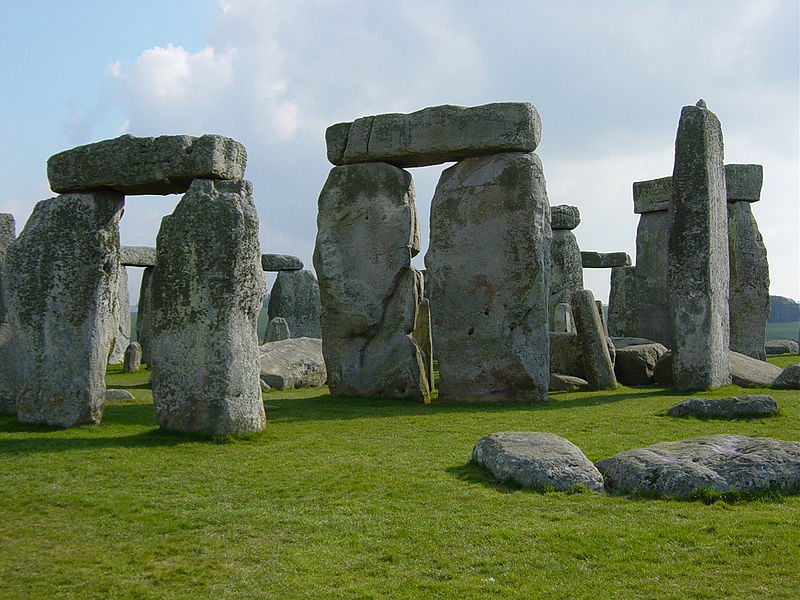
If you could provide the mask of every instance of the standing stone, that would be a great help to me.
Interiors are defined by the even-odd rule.
[[[109,330],[119,271],[119,236],[118,225],[124,203],[122,195],[113,191],[62,195],[38,203],[21,234],[8,249],[5,268],[8,287],[6,296],[9,321],[16,336],[17,352],[17,417],[20,422],[45,424],[63,427],[100,423],[104,401],[104,374],[110,347]]]
[[[556,307],[560,304],[569,304],[572,293],[583,289],[584,285],[580,250],[575,236],[572,231],[564,229],[552,230],[550,276],[549,303],[550,327],[552,331],[561,331],[557,328],[556,317]]]
[[[252,184],[244,180],[218,181],[197,179],[170,215],[164,217],[158,236],[156,266],[152,276],[151,382],[154,408],[159,425],[167,429],[215,435],[256,431],[264,427],[265,415],[260,389],[257,320],[265,290],[258,239],[258,219],[252,199]]]
[[[132,342],[127,346],[124,356],[123,371],[127,373],[139,371],[141,366],[142,348],[138,342]]]
[[[636,237],[636,251],[635,284],[637,301],[636,306],[636,315],[637,323],[635,335],[659,342],[669,348],[673,346],[673,330],[669,302],[670,294],[667,273],[670,212],[665,210],[641,214]]]
[[[555,306],[551,320],[551,331],[561,333],[575,333],[575,327],[570,304],[566,303],[559,303]]]
[[[146,267],[143,271],[137,308],[137,323],[136,327],[137,339],[142,348],[142,361],[150,366],[151,360],[150,358],[151,324],[152,290],[151,285],[154,267]]]
[[[601,300],[596,300],[595,302],[603,331],[606,337],[609,337],[607,321],[605,317],[605,313],[602,302]]]
[[[7,321],[0,323],[0,414],[16,414],[16,383],[17,379],[16,370],[16,345],[11,326]]]
[[[5,315],[6,311],[4,306],[3,293],[4,282],[3,281],[3,266],[8,248],[15,239],[15,221],[13,215],[4,213],[0,213],[0,325],[5,321]]]
[[[430,306],[429,299],[424,297],[419,301],[413,334],[414,339],[423,354],[426,376],[430,386],[430,390],[434,391],[434,377],[433,354],[431,325]]]
[[[588,289],[573,293],[571,301],[578,336],[581,346],[586,377],[592,389],[602,389],[613,388],[617,384],[614,371],[614,366],[610,355],[606,337],[592,292]]]
[[[673,361],[673,378],[679,390],[710,389],[730,383],[728,298],[729,276],[725,179],[723,160],[723,141],[720,123],[712,112],[700,106],[685,106],[682,111],[676,138],[668,258],[668,279],[671,292],[671,314],[674,332]]]
[[[425,261],[432,278],[431,301],[433,338],[440,369],[439,397],[443,400],[478,401],[499,401],[504,400],[545,401],[549,383],[548,302],[551,233],[549,207],[543,170],[539,157],[532,153],[505,153],[488,157],[464,160],[444,171],[437,185],[431,208],[431,241]]]
[[[321,334],[319,322],[321,308],[320,303],[319,286],[313,272],[306,270],[298,271],[279,271],[271,291],[268,308],[269,318],[281,317],[285,319],[291,332],[291,337],[302,337],[321,338]]]
[[[112,316],[109,331],[109,336],[111,340],[111,348],[108,359],[108,364],[119,364],[123,362],[126,349],[130,343],[131,329],[131,319],[127,272],[125,267],[120,264],[116,279],[117,283],[112,305]]]
[[[426,374],[424,353],[413,337],[415,318],[422,295],[422,275],[410,265],[411,257],[419,252],[420,245],[412,179],[408,172],[385,163],[363,163],[332,168],[319,198],[314,265],[319,281],[323,351],[328,372],[328,384],[332,395],[395,398],[411,398],[429,402],[430,383]]]
[[[616,337],[634,337],[637,332],[637,308],[636,267],[632,266],[612,267],[607,323],[609,335]]]
[[[268,343],[292,338],[291,330],[285,318],[279,317],[273,317],[268,323],[265,332],[264,343]],[[300,336],[304,338],[309,336]]]

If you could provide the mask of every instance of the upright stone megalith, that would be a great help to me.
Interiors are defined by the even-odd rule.
[[[3,299],[3,290],[4,286],[3,275],[3,266],[8,248],[15,239],[15,221],[13,215],[4,213],[0,213],[0,325],[5,321],[5,307]]]
[[[306,270],[296,271],[279,271],[270,294],[268,310],[269,318],[281,317],[285,319],[290,329],[292,338],[305,337],[320,338],[320,301],[319,286],[313,272]]]
[[[260,367],[256,326],[264,292],[258,237],[258,220],[252,198],[252,184],[243,180],[199,180],[194,181],[171,215],[164,217],[157,239],[157,256],[151,282],[151,354],[153,401],[158,424],[167,429],[215,435],[256,431],[264,427],[265,417],[259,382]]]
[[[617,383],[612,359],[608,349],[607,338],[596,302],[591,290],[581,290],[572,294],[571,303],[577,331],[577,335],[581,348],[585,373],[591,389],[607,389],[615,387]]]
[[[101,420],[105,392],[104,375],[110,346],[109,329],[119,273],[119,236],[118,225],[123,206],[123,196],[115,191],[67,194],[39,202],[20,235],[9,248],[6,259],[8,318],[16,337],[17,351],[17,417],[20,422],[45,424],[63,427],[97,423]]]
[[[729,267],[725,175],[723,163],[723,142],[721,126],[716,116],[700,101],[697,106],[687,106],[682,109],[676,139],[668,250],[668,280],[671,291],[671,318],[674,332],[673,361],[672,369],[675,386],[682,390],[715,388],[730,382],[728,297],[729,289]]]
[[[131,331],[131,319],[127,272],[126,267],[120,264],[116,280],[116,286],[112,308],[112,316],[110,324],[109,333],[111,340],[111,347],[108,358],[108,364],[119,364],[123,362],[125,351],[130,343]]]
[[[551,252],[551,264],[549,294],[549,304],[550,326],[551,331],[564,331],[559,322],[563,320],[557,313],[557,307],[565,303],[568,308],[572,292],[584,289],[581,251],[576,238],[572,231],[580,224],[580,214],[577,207],[568,205],[558,205],[551,207],[551,227],[552,231]],[[570,308],[569,320],[572,320]]]
[[[413,336],[418,306],[422,296],[422,275],[410,265],[411,257],[419,252],[419,235],[411,175],[403,169],[381,162],[339,166],[332,169],[319,197],[314,265],[318,277],[322,311],[320,319],[324,357],[328,372],[328,384],[332,395],[401,398],[413,398],[425,402],[429,401],[430,385],[426,372],[424,355]]]
[[[551,234],[550,211],[541,161],[536,154],[514,152],[464,160],[442,172],[431,206],[431,240],[425,263],[431,278],[431,309],[434,347],[440,368],[439,397],[444,400],[479,401],[546,401],[549,381],[548,302]]]
[[[637,336],[638,316],[638,298],[636,273],[637,267],[631,266],[623,266],[611,268],[610,290],[608,310],[608,319],[607,323],[609,335],[617,337],[633,337]]]
[[[149,366],[151,362],[150,355],[150,346],[152,327],[151,306],[152,308],[152,291],[151,284],[154,267],[147,267],[143,270],[137,307],[136,337],[142,349],[142,356],[141,361]]]

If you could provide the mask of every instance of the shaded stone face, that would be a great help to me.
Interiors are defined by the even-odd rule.
[[[579,342],[581,346],[584,366],[587,381],[591,389],[602,389],[613,388],[617,384],[614,371],[614,364],[609,353],[607,339],[597,307],[592,292],[587,289],[572,293],[571,304]]]
[[[581,254],[583,268],[607,268],[631,266],[631,258],[627,253],[623,252],[603,253],[582,251]]]
[[[329,161],[336,165],[383,161],[399,167],[409,167],[430,165],[505,152],[533,152],[538,145],[541,135],[541,123],[537,110],[529,103],[495,103],[474,107],[466,107],[447,105],[426,108],[410,114],[385,114],[360,118],[351,123],[339,123],[328,128],[326,135]]]
[[[637,320],[636,335],[661,343],[670,349],[673,344],[673,331],[669,305],[670,294],[668,290],[667,271],[670,215],[668,211],[642,213],[638,224],[636,242],[636,260]]]
[[[39,202],[20,235],[8,249],[5,266],[8,318],[16,335],[17,357],[17,417],[20,422],[45,424],[62,427],[100,422],[104,400],[104,374],[110,347],[109,332],[119,273],[119,236],[118,225],[123,206],[123,196],[110,191],[80,194],[67,194]]]
[[[551,250],[550,254],[551,258],[549,296],[550,328],[554,331],[563,330],[556,323],[556,307],[560,304],[569,304],[572,293],[583,289],[583,275],[581,253],[575,235],[569,230],[556,230],[552,231]]]
[[[123,362],[126,349],[130,343],[131,331],[131,316],[127,272],[125,267],[120,264],[116,279],[116,288],[113,296],[111,320],[109,327],[110,349],[108,359],[108,364],[119,364]]]
[[[558,230],[574,230],[580,223],[580,214],[579,210],[576,206],[564,205],[551,206],[551,229],[555,231]]]
[[[122,246],[120,254],[121,258],[120,262],[124,266],[147,267],[151,267],[155,265],[156,251],[154,247],[138,246]]]
[[[142,348],[142,363],[151,364],[149,351],[150,347],[152,318],[151,315],[152,301],[151,284],[154,267],[146,267],[143,271],[137,308],[136,337]]]
[[[3,299],[3,265],[5,260],[5,256],[8,248],[15,238],[15,221],[13,215],[2,213],[0,216],[0,324],[5,321],[5,307]]]
[[[332,395],[400,398],[406,397],[429,402],[430,384],[426,376],[423,352],[413,338],[418,305],[422,297],[422,275],[409,264],[412,256],[419,252],[419,237],[412,180],[409,173],[386,163],[365,163],[332,168],[319,199],[314,265],[318,277],[322,311],[320,321],[329,386]]]
[[[729,267],[726,200],[722,134],[719,120],[709,110],[695,106],[687,106],[682,109],[676,140],[675,161],[668,247],[668,283],[671,294],[671,316],[674,334],[673,357],[673,376],[676,387],[683,390],[715,388],[730,382],[730,368],[728,359],[729,331],[728,305]]]
[[[142,355],[142,346],[137,342],[131,342],[128,346],[125,351],[123,365],[123,372],[135,372],[140,371]]]
[[[535,154],[506,153],[489,157],[464,160],[443,172],[436,189],[431,208],[431,240],[425,263],[431,278],[431,306],[434,347],[440,368],[440,399],[465,401],[546,400],[549,381],[548,319],[548,295],[551,263],[550,256],[551,228],[546,186],[540,159]]]
[[[319,321],[321,309],[319,287],[315,276],[311,271],[301,270],[297,271],[282,271],[278,273],[270,294],[268,310],[269,318],[281,317],[285,319],[291,332],[291,337],[302,337],[321,338],[321,334]]]
[[[289,255],[277,254],[261,254],[261,263],[263,271],[293,271],[300,270],[304,267],[302,261],[297,257]]]
[[[265,331],[264,343],[268,343],[283,340],[290,339],[292,336],[289,326],[285,318],[279,317],[273,317],[269,321]]]
[[[252,185],[246,181],[195,180],[172,214],[164,217],[157,239],[157,263],[151,279],[152,304],[151,309],[152,329],[150,347],[152,374],[153,403],[159,425],[167,429],[216,435],[256,431],[264,427],[265,417],[260,389],[258,343],[256,330],[257,318],[265,290],[260,261],[257,214],[252,199]]]
[[[637,330],[638,297],[636,267],[629,266],[611,268],[610,291],[608,313],[608,331],[610,336],[627,337],[636,336]]]

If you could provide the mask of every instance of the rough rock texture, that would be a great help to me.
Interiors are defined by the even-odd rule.
[[[20,422],[45,424],[62,427],[99,423],[102,413],[105,369],[110,347],[109,331],[119,268],[119,221],[123,207],[122,195],[112,192],[98,192],[89,194],[67,194],[39,202],[21,233],[7,250],[5,269],[7,316],[16,337],[17,353],[17,417]]]
[[[667,352],[667,348],[658,343],[638,345],[632,345],[616,349],[616,358],[614,367],[617,380],[624,385],[648,385],[654,382],[654,372],[655,366],[661,356]]]
[[[791,340],[767,340],[764,344],[766,354],[783,354],[785,353],[796,354],[800,351],[799,348],[798,342]]]
[[[320,322],[331,395],[401,398],[406,397],[429,402],[430,383],[427,379],[423,352],[412,337],[417,307],[422,297],[422,276],[410,263],[411,257],[419,252],[419,236],[412,179],[408,172],[385,163],[367,163],[333,168],[319,197],[318,230],[314,255],[314,266],[318,276],[322,309]]]
[[[256,431],[264,427],[265,417],[259,382],[259,359],[256,325],[265,290],[258,238],[258,220],[252,198],[252,185],[246,181],[220,181],[197,179],[172,213],[163,218],[157,241],[157,264],[152,277],[152,336],[150,344],[152,396],[158,424],[167,429],[216,435]]]
[[[105,401],[131,400],[136,398],[130,393],[126,390],[118,389],[107,389],[104,394]]]
[[[469,107],[446,105],[426,108],[410,114],[385,114],[360,118],[351,123],[341,123],[331,126],[326,132],[329,161],[335,165],[383,161],[399,167],[423,166],[506,152],[531,152],[535,150],[541,137],[541,122],[535,107],[529,103],[508,102]]]
[[[633,337],[620,337],[612,336],[610,339],[616,349],[624,348],[629,346],[655,343],[654,341],[645,338]]]
[[[263,345],[259,348],[260,356],[260,375],[262,380],[271,387],[277,389],[288,389],[321,386],[325,384],[327,375],[322,349],[322,341],[317,338],[301,337],[272,342]]]
[[[108,364],[119,364],[123,362],[125,351],[130,342],[131,334],[131,309],[129,296],[127,272],[125,267],[120,264],[116,278],[116,289],[114,293],[112,305],[112,317],[109,326],[109,337],[111,341],[111,347],[108,358]]]
[[[670,295],[667,274],[670,213],[665,211],[642,213],[638,224],[636,240],[636,274],[637,318],[636,335],[650,339],[671,348],[674,337],[669,305]]]
[[[151,319],[152,301],[152,289],[151,285],[154,267],[147,267],[143,271],[137,308],[136,338],[142,349],[142,362],[150,366],[150,343],[152,335]]]
[[[676,138],[672,202],[669,212],[671,217],[668,247],[668,280],[671,297],[670,311],[674,334],[673,355],[673,377],[676,385],[680,390],[711,389],[730,383],[730,371],[727,353],[729,345],[728,289],[729,285],[729,262],[727,236],[727,220],[722,131],[717,117],[709,110],[696,106],[687,106],[682,109]]]
[[[618,337],[635,336],[637,332],[638,319],[637,315],[638,303],[636,266],[624,266],[611,268],[610,289],[607,324],[609,335]]]
[[[650,180],[634,182],[633,187],[634,213],[639,214],[645,214],[669,210],[672,200],[672,176]]]
[[[642,448],[623,451],[594,463],[605,478],[606,488],[611,491],[639,491],[673,497],[686,497],[704,489],[720,491],[753,492],[770,488],[793,492],[800,486],[800,442],[722,434],[704,436],[680,441],[659,443]]]
[[[550,372],[563,374],[587,380],[586,370],[584,364],[582,346],[576,332],[569,333],[551,332],[549,336]],[[614,346],[610,338],[606,338],[606,344],[612,364],[615,362],[615,351]]]
[[[140,246],[122,246],[120,250],[120,262],[123,266],[146,267],[151,267],[155,266],[156,250],[154,247]]]
[[[609,268],[631,266],[631,258],[627,253],[623,252],[602,253],[598,252],[581,251],[582,268]]]
[[[281,317],[272,317],[268,323],[265,331],[264,342],[265,343],[273,342],[288,339],[292,337],[292,333],[286,320]],[[309,336],[301,336],[305,338]]]
[[[546,401],[549,381],[548,330],[549,321],[547,300],[550,275],[550,247],[551,235],[549,207],[541,161],[535,154],[506,153],[489,157],[465,160],[444,171],[437,185],[431,207],[431,240],[425,263],[432,276],[431,305],[434,345],[440,368],[439,397],[443,400],[488,401],[512,400],[527,401]]]
[[[553,332],[560,332],[575,333],[575,328],[574,321],[572,315],[571,305],[566,302],[562,302],[555,305],[552,312],[550,330]]]
[[[128,373],[133,372],[137,372],[141,369],[142,355],[142,346],[137,342],[133,342],[128,345],[125,351],[123,365],[123,371]]]
[[[608,349],[607,338],[603,329],[592,292],[588,289],[573,293],[571,301],[573,314],[575,321],[578,339],[582,349],[583,362],[587,380],[592,389],[602,389],[613,388],[617,384],[614,372],[614,366]]]
[[[5,256],[8,248],[15,238],[15,221],[13,215],[4,213],[0,213],[0,325],[5,321],[5,308],[3,298],[3,265],[5,260]]]
[[[435,386],[432,339],[430,307],[430,302],[428,298],[423,297],[419,302],[412,335],[417,345],[422,352],[424,361],[425,372],[432,392]]]
[[[580,213],[578,207],[569,205],[557,205],[551,207],[551,229],[555,231],[558,230],[574,230],[580,223]]]
[[[563,303],[569,305],[572,292],[583,290],[583,273],[581,259],[581,253],[575,235],[570,230],[554,230],[552,234],[551,251],[549,301],[550,327],[551,331],[558,331],[556,320],[556,306]],[[570,319],[572,319],[571,308],[570,309]]]
[[[796,363],[786,367],[774,381],[772,386],[779,389],[793,389],[797,390],[800,389],[800,363]]]
[[[9,322],[0,323],[0,414],[16,414],[16,357],[17,353],[15,341]]]
[[[666,409],[666,413],[671,416],[680,417],[689,415],[704,418],[734,419],[752,417],[770,416],[777,413],[778,407],[774,399],[766,395],[744,395],[735,397],[717,398],[708,398],[692,397],[677,403]]]
[[[270,294],[268,309],[269,318],[280,317],[286,319],[291,333],[291,337],[305,337],[322,338],[319,323],[321,310],[319,288],[316,278],[312,272],[307,270],[298,271],[282,271],[278,273]]]
[[[473,448],[472,457],[479,464],[489,469],[499,481],[514,481],[521,486],[566,491],[576,485],[584,486],[596,492],[603,491],[603,479],[596,467],[588,460],[579,448],[567,440],[554,434],[534,432],[500,432],[482,437]]]
[[[601,300],[596,300],[595,302],[602,329],[605,336],[607,338],[609,337],[608,326],[605,312],[603,304]]]
[[[588,382],[581,378],[573,376],[556,373],[550,373],[549,391],[559,391],[572,390],[580,388],[588,388]]]
[[[764,343],[766,335],[766,325],[770,310],[769,287],[769,268],[766,249],[748,201],[734,201],[727,204],[730,281],[729,298],[730,349],[760,360],[765,360]]]
[[[200,137],[183,136],[137,137],[129,135],[77,147],[51,156],[46,165],[51,188],[57,192],[89,191],[99,189],[111,189],[126,194],[172,194],[185,192],[194,179],[242,179],[248,158],[243,144],[226,137],[208,134]]]
[[[277,254],[261,254],[261,265],[263,271],[294,271],[303,269],[303,262],[297,257],[289,255]]]
[[[768,387],[772,385],[781,372],[780,368],[769,363],[738,353],[729,351],[729,360],[732,383],[741,387]],[[675,387],[672,370],[672,353],[667,351],[658,361],[654,370],[654,376],[657,384],[667,387]]]

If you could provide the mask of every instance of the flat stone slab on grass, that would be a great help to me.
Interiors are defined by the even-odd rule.
[[[562,391],[588,388],[588,382],[584,379],[577,377],[556,373],[550,373],[549,391]]]
[[[303,269],[303,262],[297,257],[289,255],[277,254],[261,254],[261,265],[263,271],[295,271]]]
[[[741,387],[771,387],[783,371],[778,367],[771,364],[733,351],[729,351],[730,370],[732,383]],[[671,352],[665,352],[657,362],[654,369],[654,377],[657,384],[666,387],[674,387],[674,380],[672,372],[672,359]]]
[[[108,401],[131,400],[136,398],[130,393],[126,390],[118,389],[107,389],[105,392],[105,400]]]
[[[271,342],[265,344],[259,347],[260,361],[261,366],[260,375],[261,380],[271,387],[279,390],[306,387],[312,387],[324,385],[327,378],[327,373],[322,351],[322,340],[317,338],[300,337]]]
[[[623,252],[602,253],[598,252],[581,251],[582,268],[608,268],[630,266],[632,262],[630,257],[627,253]]]
[[[786,367],[775,380],[773,383],[773,387],[780,389],[792,389],[796,390],[800,389],[800,363],[796,363]]]
[[[767,340],[765,343],[765,350],[766,354],[783,354],[785,353],[796,354],[800,352],[800,348],[797,341],[792,340]]]
[[[594,463],[605,478],[606,489],[613,492],[642,492],[659,496],[684,498],[705,490],[748,493],[771,489],[795,494],[800,488],[800,442],[779,440],[768,438],[718,434],[671,442],[664,442],[641,448],[623,451]]]
[[[146,267],[152,267],[155,265],[156,251],[155,247],[139,246],[121,246],[120,251],[120,262],[123,266]]]
[[[554,434],[534,432],[499,432],[482,437],[475,445],[472,452],[472,457],[476,462],[490,470],[498,480],[514,482],[525,487],[566,491],[576,485],[584,486],[596,492],[603,491],[603,479],[600,473],[576,445]]]
[[[182,135],[151,137],[136,137],[129,135],[80,146],[51,156],[46,165],[51,189],[60,193],[84,191],[113,190],[126,194],[174,194],[186,192],[194,179],[243,179],[247,160],[246,147],[233,139],[218,135],[207,134],[200,137]]]
[[[735,419],[739,418],[771,416],[778,412],[778,408],[774,399],[766,395],[743,395],[734,397],[718,398],[708,398],[692,397],[677,403],[665,410],[667,414],[674,417],[693,416],[704,418]]]

